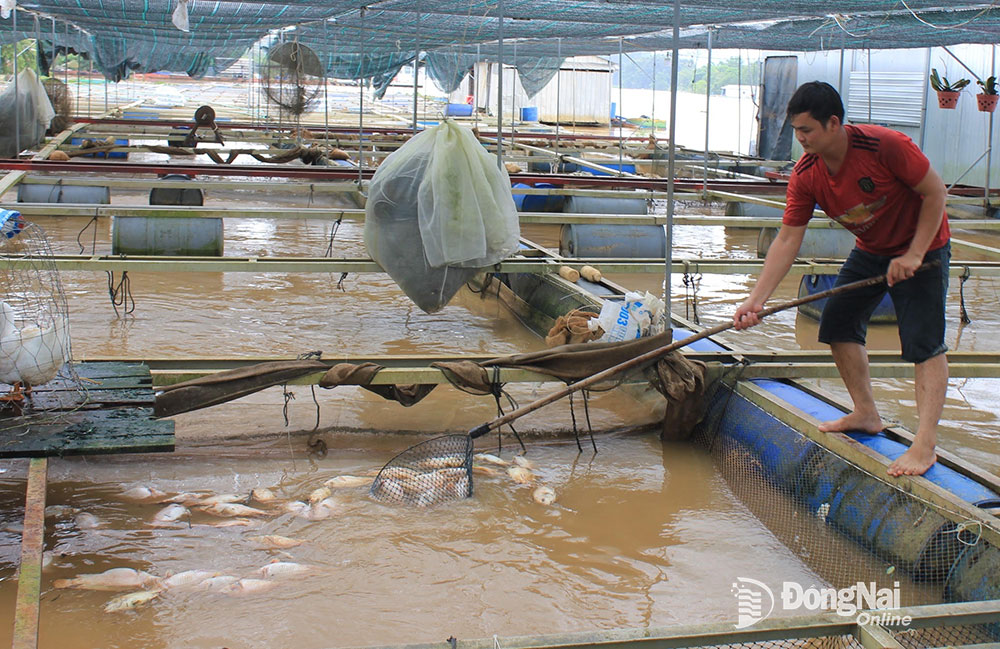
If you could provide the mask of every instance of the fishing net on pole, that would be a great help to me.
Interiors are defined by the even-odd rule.
[[[390,460],[380,471],[374,480],[370,489],[371,495],[379,501],[390,504],[402,504],[423,507],[470,497],[473,491],[473,475],[472,471],[474,443],[471,436],[459,434],[441,436],[410,447]]]

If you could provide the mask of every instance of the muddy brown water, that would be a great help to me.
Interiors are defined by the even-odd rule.
[[[554,488],[559,498],[554,506],[538,505],[527,488],[502,477],[477,479],[474,499],[420,511],[375,503],[362,488],[337,492],[337,512],[325,521],[306,521],[284,513],[251,528],[202,526],[213,521],[201,513],[174,529],[147,525],[160,506],[123,503],[120,492],[144,484],[170,492],[248,493],[254,487],[273,487],[282,498],[302,499],[329,477],[371,471],[417,440],[445,432],[461,432],[496,415],[493,400],[441,388],[409,410],[354,388],[319,392],[319,425],[330,451],[325,458],[308,457],[304,442],[317,417],[308,388],[295,387],[284,424],[282,390],[273,389],[231,404],[177,417],[178,450],[175,454],[51,460],[49,501],[96,515],[100,527],[82,530],[67,513],[48,518],[46,539],[55,561],[43,574],[40,647],[336,647],[708,622],[733,622],[737,611],[730,584],[739,576],[821,585],[825,575],[817,563],[870,565],[872,572],[886,569],[819,527],[814,556],[797,556],[734,495],[705,452],[687,445],[662,445],[655,434],[631,429],[656,419],[656,404],[621,392],[596,395],[589,409],[600,453],[579,453],[572,438],[547,439],[532,433],[569,431],[572,418],[567,404],[553,405],[522,422],[540,481]],[[339,275],[129,273],[136,312],[118,317],[110,306],[104,274],[64,273],[75,357],[287,356],[322,349],[326,358],[363,354],[506,354],[543,348],[543,344],[498,303],[464,290],[439,314],[424,315],[385,276],[352,274],[338,290]],[[215,593],[170,591],[136,612],[104,613],[102,608],[115,593],[55,590],[52,580],[126,565],[161,575],[195,568],[248,578],[274,558],[311,564],[309,575],[283,580],[268,593],[239,597]],[[953,379],[940,433],[941,445],[995,472],[1000,471],[996,379]],[[226,255],[323,255],[332,225],[323,221],[226,219]],[[19,534],[24,462],[0,463],[3,528],[0,532],[0,643],[11,637]],[[950,294],[948,344],[955,350],[995,350],[997,286],[994,280],[973,278],[964,291],[973,324],[958,329],[957,281]],[[817,348],[814,323],[790,310],[747,332],[723,335],[734,346],[771,349]],[[756,232],[692,226],[676,228],[676,256],[755,256]],[[705,275],[698,286],[697,309],[703,325],[727,319],[754,281],[750,277]],[[914,428],[912,381],[878,380],[875,388],[885,416]],[[39,219],[60,252],[77,252],[76,238],[87,219]],[[335,256],[363,256],[362,225],[345,222],[336,233]],[[307,541],[286,554],[256,548],[249,536],[278,533]],[[264,205],[296,199],[231,192],[206,202]],[[651,275],[613,276],[626,286],[659,292],[662,279]],[[521,404],[558,386],[509,386]],[[679,277],[673,282],[674,312],[692,314]],[[881,326],[872,331],[873,346],[893,348],[895,330]],[[110,222],[101,218],[96,229],[97,252],[110,250]],[[558,230],[533,226],[525,235],[555,246]],[[918,587],[906,583],[904,605],[934,600]],[[784,282],[773,299],[792,299],[796,283]],[[116,192],[115,202],[141,202],[139,193]],[[843,395],[839,381],[824,380],[820,386]],[[504,455],[509,457],[517,442],[504,438]],[[89,251],[94,231],[81,235]],[[480,447],[497,450],[492,437]]]

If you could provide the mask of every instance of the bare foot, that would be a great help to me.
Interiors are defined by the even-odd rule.
[[[889,467],[887,471],[889,475],[897,477],[901,475],[923,475],[936,461],[936,455],[933,448],[927,448],[914,444],[901,456],[894,461]]]
[[[863,415],[856,412],[852,412],[838,419],[822,423],[818,425],[818,430],[825,433],[834,432],[859,432],[875,434],[881,431],[884,427],[879,415],[869,416]]]

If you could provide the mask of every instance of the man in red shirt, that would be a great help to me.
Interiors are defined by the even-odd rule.
[[[878,432],[884,428],[872,392],[865,340],[869,318],[887,289],[893,301],[897,318],[903,358],[915,364],[915,387],[919,426],[912,446],[889,466],[889,475],[922,475],[935,463],[936,431],[947,391],[948,369],[944,340],[950,233],[944,208],[947,189],[919,148],[906,135],[880,126],[843,124],[844,107],[837,91],[827,83],[811,82],[799,87],[786,108],[797,139],[804,151],[790,178],[782,227],[768,251],[760,277],[748,297],[734,313],[734,328],[743,329],[759,323],[758,313],[795,261],[815,204],[858,237],[855,246],[837,277],[837,285],[885,273],[888,284],[853,291],[828,299],[820,321],[819,341],[828,343],[841,376],[854,403],[854,410],[845,417],[819,425],[821,432]],[[936,260],[940,265],[917,273],[922,263]]]

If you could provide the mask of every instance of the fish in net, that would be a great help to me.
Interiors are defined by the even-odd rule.
[[[472,470],[474,446],[473,437],[467,434],[452,434],[434,438],[411,447],[394,457],[379,471],[370,488],[370,493],[375,499],[388,504],[398,504],[424,507],[470,497],[473,492],[473,474]]]

